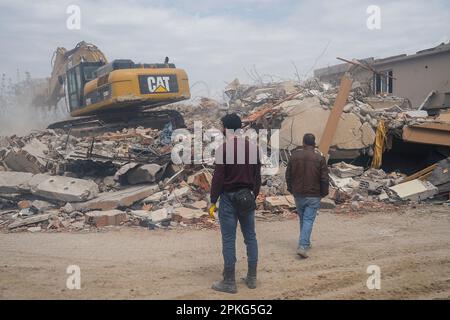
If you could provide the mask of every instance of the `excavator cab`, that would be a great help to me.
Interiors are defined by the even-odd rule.
[[[82,62],[77,65],[67,70],[66,75],[67,95],[70,112],[77,110],[85,106],[84,91],[85,84],[90,81],[96,78],[96,71],[102,66],[106,64],[103,62]]]

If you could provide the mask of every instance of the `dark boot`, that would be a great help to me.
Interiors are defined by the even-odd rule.
[[[213,289],[217,291],[228,293],[237,293],[237,290],[235,278],[235,269],[233,266],[232,268],[228,268],[224,269],[223,274],[223,280],[219,282],[215,282],[212,286],[212,290]]]
[[[243,279],[245,282],[248,288],[253,289],[257,288],[256,287],[257,269],[257,263],[250,263],[249,262],[248,267],[247,277]]]

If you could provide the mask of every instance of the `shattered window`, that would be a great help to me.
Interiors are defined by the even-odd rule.
[[[377,74],[376,73],[374,83],[375,89],[375,93],[378,94],[384,93],[391,94],[393,93],[393,72],[394,71],[390,70],[388,71],[384,71]]]

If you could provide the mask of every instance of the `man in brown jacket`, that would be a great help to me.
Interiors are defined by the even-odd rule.
[[[316,214],[320,206],[321,197],[325,197],[329,191],[329,182],[328,169],[325,158],[318,149],[315,149],[315,136],[309,133],[304,135],[303,140],[303,148],[295,149],[287,166],[286,175],[287,188],[290,193],[294,195],[295,200],[300,223],[300,235],[297,254],[303,258],[309,257],[307,251],[311,248],[310,239]]]

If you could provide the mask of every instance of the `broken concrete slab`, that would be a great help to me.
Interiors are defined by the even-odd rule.
[[[165,190],[162,191],[158,192],[157,192],[142,200],[142,203],[157,203],[161,201],[169,195],[169,192]]]
[[[83,203],[71,203],[75,210],[80,211],[103,210],[112,210],[118,208],[125,207],[129,207],[136,202],[148,197],[159,190],[159,186],[155,184],[156,185],[144,186],[136,186],[113,192],[107,192],[99,194],[97,198],[91,200]]]
[[[21,172],[0,172],[0,193],[3,194],[25,193],[30,191],[30,186],[29,184],[33,177],[33,174],[29,173]]]
[[[202,210],[207,208],[208,207],[208,203],[206,201],[203,200],[197,201],[189,205],[197,209],[201,209]]]
[[[55,207],[53,204],[46,201],[39,200],[35,200],[31,202],[31,207],[35,208],[38,212],[44,212],[51,209],[55,209]]]
[[[130,212],[130,215],[137,217],[143,220],[146,219],[152,222],[153,223],[158,223],[172,218],[172,208],[168,207],[169,208],[164,208],[153,211],[139,210],[134,210]]]
[[[145,183],[151,183],[159,181],[163,177],[165,167],[161,166],[157,164],[147,164],[138,167],[131,170],[127,174],[127,182],[132,185],[136,184]]]
[[[273,207],[283,206],[291,208],[295,208],[295,201],[293,196],[292,195],[288,195],[286,196],[280,196],[266,197],[265,199],[265,203],[270,206]]]
[[[42,178],[37,185],[31,182],[31,190],[32,194],[51,200],[54,200],[68,202],[80,202],[87,201],[96,197],[99,192],[98,186],[94,181],[58,176],[47,176],[46,179],[39,177],[39,181]]]
[[[438,188],[440,192],[444,192],[446,190],[441,190],[441,186],[450,182],[450,157],[449,157],[445,159],[444,159],[437,163],[437,167],[435,168],[427,179],[427,180]]]
[[[46,171],[45,150],[48,151],[47,146],[38,140],[34,138],[31,142],[21,149],[14,149],[9,151],[5,157],[4,162],[8,168],[14,171],[23,172],[28,172],[36,174],[38,173],[42,173]]]
[[[168,196],[168,200],[171,201],[175,199],[177,199],[181,198],[186,195],[190,193],[191,189],[188,187],[186,186],[181,188],[173,190],[171,194]]]
[[[180,222],[191,222],[195,219],[198,219],[204,215],[208,214],[202,210],[197,209],[193,209],[185,207],[179,207],[175,209],[173,217],[175,221]]]
[[[8,229],[12,229],[41,222],[48,221],[52,214],[42,214],[40,215],[33,216],[23,219],[18,219],[10,224],[8,225]]]
[[[43,229],[39,226],[35,227],[30,227],[26,230],[32,233],[39,232]]]
[[[320,202],[320,209],[333,209],[337,206],[336,205],[334,201],[334,200],[327,198],[322,198]]]
[[[358,176],[362,175],[364,172],[364,168],[359,166],[355,166],[344,162],[340,162],[332,165],[332,169],[331,169],[334,174],[341,178],[346,178]]]
[[[373,145],[375,140],[376,134],[370,123],[366,122],[364,123],[363,123],[360,129],[361,131],[362,139],[362,143],[366,146],[368,146]]]
[[[209,172],[205,171],[201,171],[197,173],[188,177],[188,184],[196,186],[203,190],[203,191],[208,192],[210,191],[212,179],[212,175]]]
[[[316,142],[320,140],[321,135],[325,127],[330,111],[325,110],[321,107],[320,100],[316,97],[311,98],[307,98],[297,103],[293,106],[289,106],[289,110],[286,117],[281,124],[281,127],[279,132],[280,142],[280,149],[292,149],[303,144],[302,140],[305,133],[313,133],[316,137]]]
[[[85,222],[88,224],[95,225],[96,227],[113,226],[119,226],[122,222],[126,221],[127,217],[126,212],[118,210],[110,210],[106,211],[93,211],[85,213]]]
[[[362,125],[361,121],[359,117],[353,113],[343,113],[337,125],[337,128],[332,140],[332,146],[335,146],[340,149],[360,149],[366,147],[362,141],[362,133],[360,129]]]
[[[137,163],[129,163],[124,165],[115,173],[114,178],[114,180],[119,181],[122,185],[126,180],[126,176],[129,171],[139,166],[139,164]]]
[[[427,181],[423,181],[416,179],[403,183],[399,184],[389,188],[391,190],[395,192],[401,199],[405,200],[418,201],[433,197],[434,195],[438,193],[438,188],[433,185]]]

